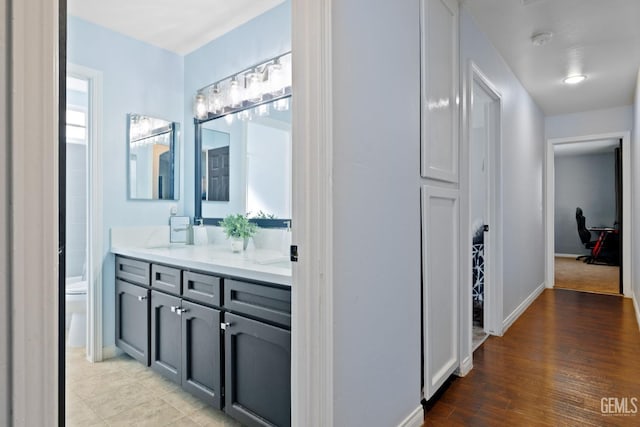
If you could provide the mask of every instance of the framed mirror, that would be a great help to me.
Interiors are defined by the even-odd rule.
[[[128,198],[134,200],[179,200],[179,164],[177,160],[179,127],[178,123],[130,112],[127,116],[127,141],[128,177]]]
[[[196,217],[202,217],[206,224],[215,225],[227,215],[241,213],[246,214],[261,227],[286,227],[290,225],[291,211],[292,153],[290,94],[245,109],[207,120],[195,120],[196,150]]]

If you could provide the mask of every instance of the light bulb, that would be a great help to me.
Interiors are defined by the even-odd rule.
[[[209,92],[208,103],[208,111],[214,114],[217,114],[221,112],[223,107],[222,98],[219,87],[217,84],[210,88]]]
[[[237,79],[234,75],[230,83],[229,95],[231,104],[235,107],[240,106],[241,102],[242,102],[241,95],[241,90]]]
[[[234,119],[233,114],[228,114],[225,116],[225,120],[228,125],[231,125],[233,123]]]
[[[208,118],[207,107],[207,103],[204,94],[198,93],[195,98],[194,105],[194,113],[197,118],[202,120]]]
[[[246,89],[247,98],[251,101],[255,102],[260,101],[261,97],[261,75],[255,69],[245,75]]]
[[[284,73],[282,69],[282,65],[277,58],[273,63],[269,65],[268,70],[269,92],[276,96],[282,94],[284,90],[285,85],[284,80]]]
[[[565,78],[563,81],[566,84],[574,85],[582,82],[588,78],[584,75],[573,75]]]

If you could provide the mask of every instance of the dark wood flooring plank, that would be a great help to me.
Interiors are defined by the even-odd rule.
[[[425,426],[640,426],[640,413],[628,416],[602,416],[600,400],[604,397],[637,397],[640,410],[640,333],[631,300],[617,296],[596,294],[556,289],[545,291],[502,337],[490,337],[474,354],[474,369],[464,378],[452,378],[438,398],[426,405]]]

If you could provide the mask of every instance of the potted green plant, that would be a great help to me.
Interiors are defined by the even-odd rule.
[[[257,232],[257,225],[249,221],[245,215],[239,214],[231,214],[218,223],[222,227],[227,238],[231,240],[231,247],[233,252],[239,252],[247,247],[250,236],[251,237]]]

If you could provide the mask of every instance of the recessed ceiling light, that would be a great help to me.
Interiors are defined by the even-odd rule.
[[[566,77],[563,81],[564,83],[572,85],[580,83],[584,81],[587,77],[584,75],[574,75]]]
[[[542,46],[548,44],[551,40],[553,36],[553,33],[549,32],[540,32],[542,33],[537,33],[531,36],[531,41],[533,45],[538,46]]]

